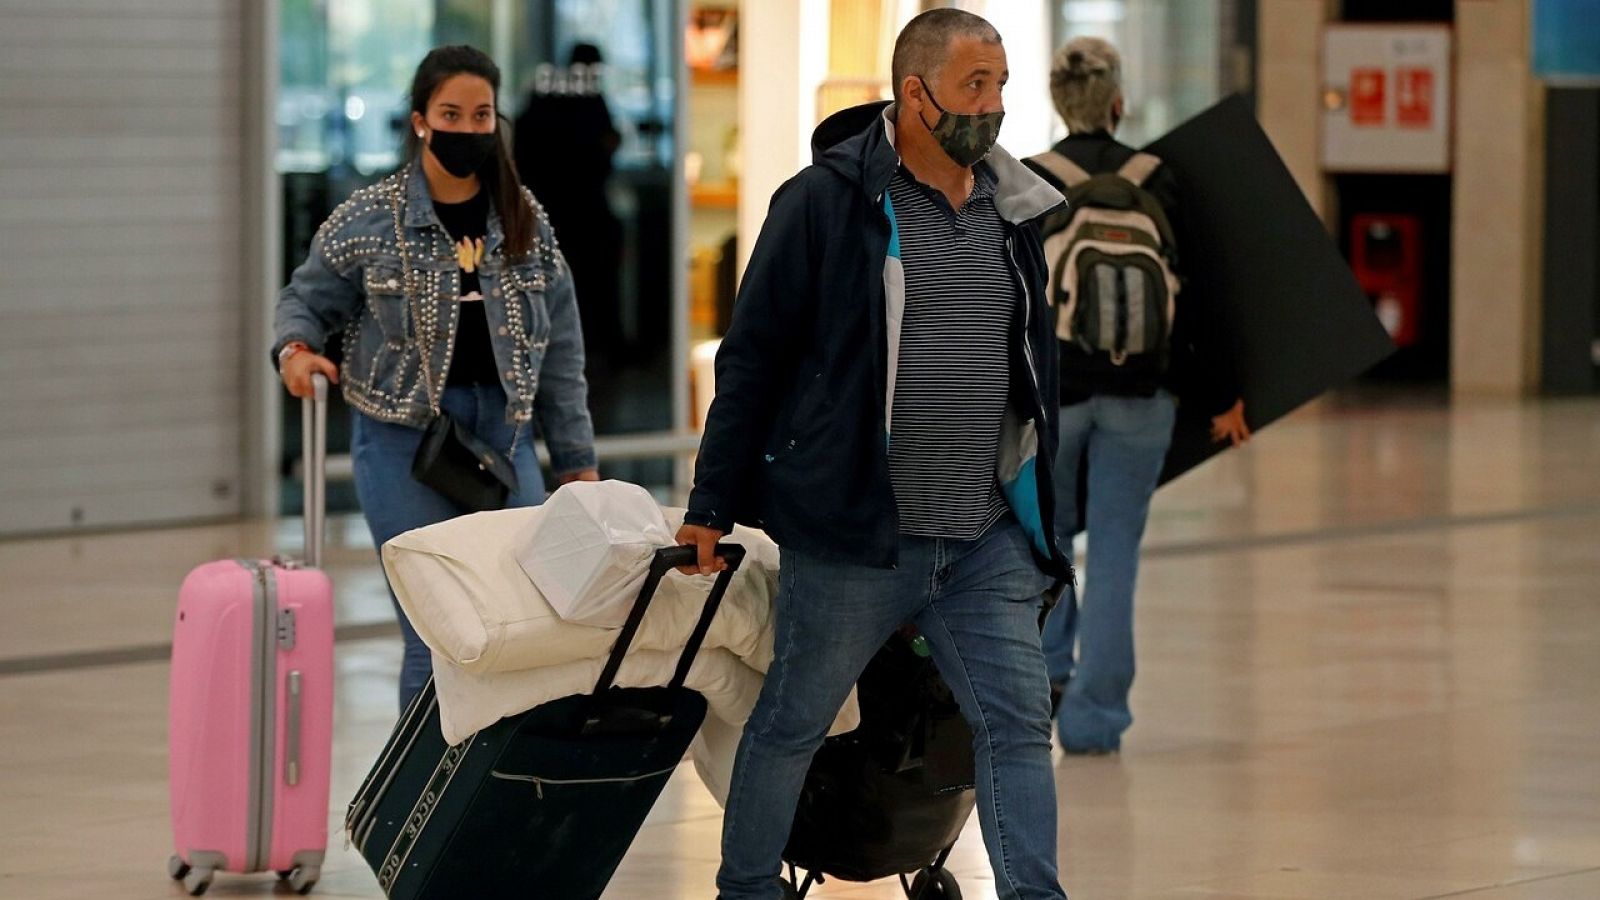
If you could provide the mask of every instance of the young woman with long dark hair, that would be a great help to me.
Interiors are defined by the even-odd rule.
[[[508,507],[537,505],[546,494],[530,431],[536,417],[558,481],[598,480],[578,310],[569,271],[541,208],[517,177],[496,103],[501,74],[489,56],[469,46],[446,46],[430,51],[414,75],[405,164],[395,174],[354,194],[330,215],[277,301],[273,354],[290,394],[307,397],[316,372],[339,384],[352,411],[352,458],[358,495],[376,547],[400,533],[485,507],[454,488],[460,477],[483,479],[490,470],[503,473],[492,502]],[[406,648],[399,691],[402,709],[432,673],[428,649],[400,614]],[[455,443],[498,458],[480,472],[452,473],[435,452],[435,436],[463,435]],[[331,335],[343,332],[343,365],[337,368],[323,353]]]

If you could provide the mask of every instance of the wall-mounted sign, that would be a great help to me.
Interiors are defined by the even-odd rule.
[[[1424,25],[1372,25],[1338,24],[1325,27],[1323,46],[1323,98],[1322,163],[1331,172],[1405,172],[1442,173],[1450,170],[1451,49],[1452,33],[1448,27]]]
[[[1349,85],[1349,114],[1351,123],[1357,127],[1381,127],[1385,125],[1387,111],[1385,86],[1388,74],[1383,68],[1362,67],[1351,69]]]
[[[1420,67],[1400,67],[1395,70],[1396,96],[1396,126],[1402,128],[1431,129],[1434,119],[1434,74],[1432,68]]]

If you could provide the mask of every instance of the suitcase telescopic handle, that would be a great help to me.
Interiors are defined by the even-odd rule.
[[[678,545],[657,550],[652,562],[652,571],[658,569],[663,573],[668,570],[688,565],[695,565],[698,561],[698,548],[691,545]],[[744,558],[745,549],[742,545],[730,543],[718,543],[713,554],[727,563],[728,571],[736,570]]]
[[[326,429],[329,383],[327,377],[319,373],[312,375],[312,394],[302,401],[302,459],[304,526],[304,558],[307,565],[321,568],[325,534],[326,496]]]
[[[698,559],[698,548],[684,545],[662,548],[656,551],[645,582],[596,685],[595,694],[603,693],[611,687],[624,658],[634,639],[661,581],[668,571],[681,566],[695,564]],[[725,562],[726,568],[718,574],[705,603],[699,620],[682,653],[670,687],[681,687],[706,636],[734,575],[745,558],[745,547],[732,543],[718,543],[714,554]]]

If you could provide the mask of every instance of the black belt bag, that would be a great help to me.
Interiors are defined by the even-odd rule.
[[[508,495],[517,491],[519,484],[514,465],[508,457],[486,443],[447,413],[441,411],[429,422],[413,460],[411,472],[414,479],[438,492],[459,505],[473,511],[503,509]]]

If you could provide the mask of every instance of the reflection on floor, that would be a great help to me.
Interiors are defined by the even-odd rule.
[[[1137,898],[1432,898],[1467,894],[1476,900],[1600,898],[1600,402],[1563,401],[1459,406],[1326,404],[1265,431],[1257,441],[1164,490],[1156,501],[1139,595],[1140,674],[1133,698],[1137,720],[1120,757],[1059,759],[1064,879],[1074,900]],[[204,559],[296,546],[296,523],[245,524],[0,543],[0,896],[8,898],[168,898],[181,895],[166,879],[165,652],[175,587],[188,567]],[[334,822],[390,728],[398,650],[380,574],[359,523],[339,522],[329,556],[345,638],[339,652]],[[720,814],[687,766],[675,777],[606,896],[620,900],[712,897]],[[319,897],[381,897],[361,860],[335,836]],[[980,839],[971,827],[951,861],[969,899],[994,896]],[[218,877],[212,896],[274,896],[270,878]],[[899,897],[898,885],[826,884],[818,897]]]

